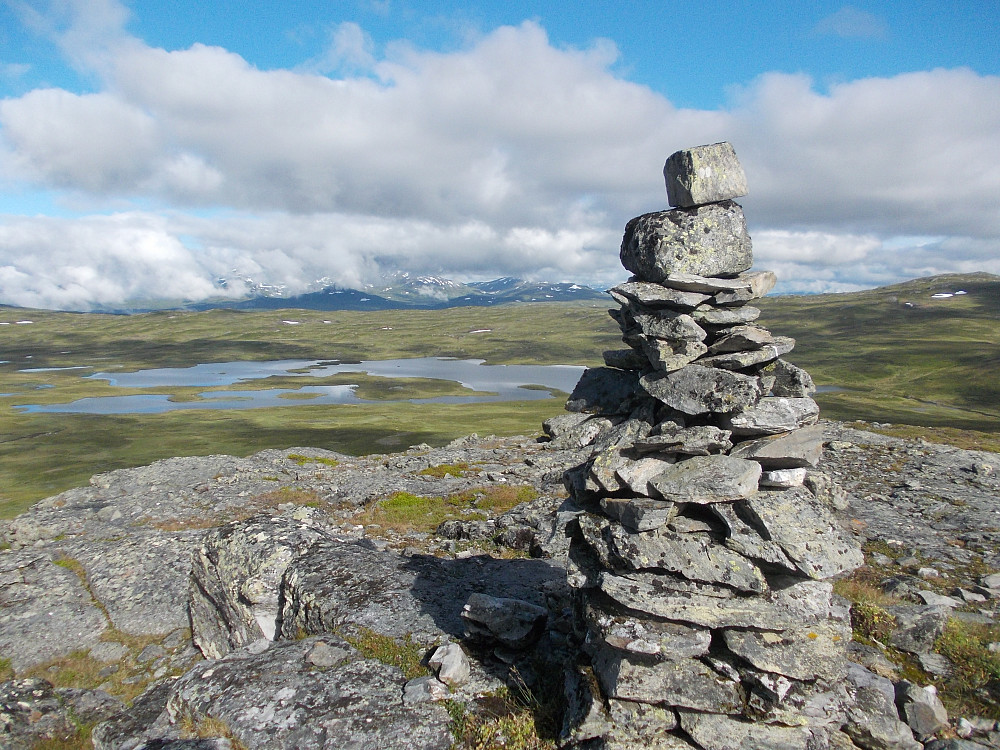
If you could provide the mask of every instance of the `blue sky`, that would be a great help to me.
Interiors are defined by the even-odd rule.
[[[305,292],[319,278],[356,286],[396,269],[468,279],[508,275],[611,285],[627,276],[616,258],[622,227],[632,215],[665,207],[661,165],[672,150],[719,140],[732,141],[747,171],[751,194],[743,200],[759,266],[778,271],[781,292],[853,290],[931,273],[983,270],[1000,273],[1000,6],[991,2],[684,2],[474,3],[386,0],[280,3],[84,0],[17,1],[0,3],[0,303],[74,309],[144,297],[204,298],[220,293],[215,280],[227,276],[231,294],[245,290],[244,278]]]

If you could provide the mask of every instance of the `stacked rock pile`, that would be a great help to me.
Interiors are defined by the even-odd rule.
[[[769,292],[776,280],[770,271],[751,272],[752,248],[741,207],[731,199],[747,194],[744,173],[730,144],[723,143],[677,152],[664,168],[670,209],[637,217],[627,224],[621,248],[621,262],[635,276],[609,291],[621,307],[609,312],[620,325],[627,349],[605,352],[606,367],[586,370],[566,406],[569,413],[545,423],[557,444],[593,444],[592,458],[566,475],[573,498],[589,511],[580,515],[571,546],[570,581],[578,590],[580,625],[598,687],[589,719],[579,715],[566,740],[612,747],[644,746],[715,749],[753,747],[812,748],[852,746],[841,730],[850,699],[844,686],[846,645],[851,637],[848,608],[832,592],[831,579],[862,564],[862,554],[841,533],[832,512],[839,496],[821,474],[809,474],[821,456],[822,438],[812,380],[806,372],[782,359],[795,343],[756,324],[760,311],[749,303]]]

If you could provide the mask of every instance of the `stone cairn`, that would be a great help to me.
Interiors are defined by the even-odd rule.
[[[850,697],[843,681],[851,630],[847,603],[832,594],[831,579],[862,564],[862,554],[841,533],[831,510],[844,498],[815,467],[822,452],[822,434],[809,373],[781,359],[795,343],[756,324],[760,310],[748,304],[774,287],[773,272],[751,271],[752,249],[741,207],[732,200],[747,193],[745,175],[730,144],[720,143],[673,153],[664,167],[670,210],[642,215],[627,223],[621,248],[621,262],[635,276],[609,291],[621,308],[609,311],[620,326],[627,349],[604,352],[606,367],[586,370],[571,396],[566,413],[544,424],[555,444],[593,446],[590,460],[566,474],[572,497],[583,509],[572,532],[569,579],[577,594],[577,622],[590,665],[566,683],[571,702],[563,742],[587,747],[736,748],[817,748],[854,746],[842,730]]]

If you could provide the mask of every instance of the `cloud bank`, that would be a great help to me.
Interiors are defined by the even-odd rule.
[[[623,226],[635,214],[665,208],[661,164],[676,149],[721,140],[732,141],[747,172],[752,194],[744,200],[759,267],[778,270],[784,292],[859,288],[944,271],[984,270],[1000,274],[1000,169],[1000,79],[960,68],[841,83],[821,92],[807,76],[769,73],[735,94],[727,110],[678,109],[665,96],[615,75],[616,49],[604,39],[585,49],[557,48],[535,22],[496,29],[447,54],[395,43],[380,58],[361,27],[345,23],[331,33],[328,54],[295,70],[259,70],[225,49],[200,45],[168,52],[124,34],[117,4],[106,2],[50,28],[68,56],[100,82],[91,94],[46,87],[0,101],[0,173],[5,184],[55,192],[65,204],[92,208],[58,217],[5,216],[0,224],[0,303],[72,309],[142,297],[197,299],[244,291],[238,282],[220,291],[218,277],[247,276],[302,292],[318,277],[355,287],[394,267],[470,279],[506,275],[610,285],[626,276],[616,256]]]

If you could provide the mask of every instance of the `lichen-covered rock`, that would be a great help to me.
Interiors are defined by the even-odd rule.
[[[745,173],[730,142],[722,142],[676,151],[666,161],[663,169],[668,198],[670,206],[687,207],[736,198],[747,194],[748,190]]]
[[[322,527],[293,519],[260,515],[244,521],[231,523],[209,532],[194,557],[191,577],[190,606],[192,634],[195,644],[208,658],[220,658],[231,651],[262,638],[274,639],[280,610],[279,601],[282,577],[289,563],[306,552],[319,540],[333,541],[334,537]]]
[[[723,421],[727,429],[731,430],[733,435],[742,437],[768,435],[790,432],[809,425],[815,424],[819,415],[819,408],[815,401],[808,397],[799,398],[777,397],[762,397],[754,406],[742,412],[726,416]]]
[[[680,370],[668,373],[652,373],[642,377],[638,382],[648,394],[678,411],[691,416],[709,413],[727,413],[744,411],[757,403],[763,394],[759,378],[721,369],[696,365],[690,365]]]
[[[812,467],[816,466],[822,457],[823,445],[823,429],[818,426],[808,426],[794,431],[744,441],[737,444],[730,453],[731,456],[755,461],[768,470],[777,469]]]
[[[622,265],[647,282],[661,282],[674,273],[684,273],[711,277],[737,274],[750,268],[753,262],[751,242],[741,207],[731,200],[692,208],[682,208],[642,215],[631,220],[626,226],[620,253]]]
[[[593,656],[594,668],[605,694],[614,698],[654,704],[660,703],[692,709],[725,713],[738,713],[743,709],[744,697],[740,684],[719,674],[698,659],[690,658],[669,659],[650,662],[637,655],[611,648],[599,648]]]
[[[92,724],[121,710],[123,703],[101,690],[88,690],[72,688],[56,688],[49,682],[38,677],[0,683],[0,743],[7,750],[32,750],[46,742],[54,744],[78,739],[80,725]]]
[[[326,633],[321,640],[337,645],[347,656],[336,668],[320,668],[306,659],[317,638],[275,643],[259,654],[235,652],[218,661],[202,662],[172,685],[165,710],[173,723],[190,716],[195,722],[206,716],[223,723],[232,735],[250,750],[279,747],[312,750],[357,747],[400,748],[450,748],[449,715],[442,705],[432,702],[405,704],[401,699],[406,679],[399,669],[365,657],[337,637]]]
[[[756,491],[762,470],[759,463],[723,455],[693,456],[670,466],[650,482],[657,494],[665,500],[702,504],[733,501],[747,497]]]
[[[97,644],[103,631],[109,626],[106,619],[79,578],[68,565],[57,565],[51,554],[31,548],[0,553],[0,654],[9,659],[17,672],[76,650],[85,649]]]
[[[803,486],[780,491],[763,490],[740,502],[755,526],[762,531],[764,536],[778,544],[803,574],[815,579],[826,579],[852,571],[865,562],[861,550],[844,535],[827,506]]]

